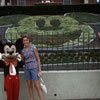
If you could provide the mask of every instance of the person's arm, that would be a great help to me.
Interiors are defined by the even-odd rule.
[[[34,48],[34,51],[37,62],[39,69],[39,76],[42,77],[41,66],[40,60],[37,48]]]

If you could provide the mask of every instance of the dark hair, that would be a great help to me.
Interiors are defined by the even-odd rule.
[[[31,41],[29,36],[26,34],[22,36],[22,41],[24,37],[25,38],[29,39],[29,43]]]

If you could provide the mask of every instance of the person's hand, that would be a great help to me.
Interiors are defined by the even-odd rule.
[[[38,74],[40,78],[41,76],[42,78],[42,72],[40,70]]]
[[[17,57],[17,60],[20,62],[22,59],[20,53]]]

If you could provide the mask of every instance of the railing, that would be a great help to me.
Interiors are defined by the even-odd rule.
[[[100,41],[96,33],[91,35],[92,34],[88,32],[86,35],[84,32],[78,31],[73,33],[78,33],[75,35],[70,36],[71,34],[70,35],[66,35],[63,33],[59,35],[58,32],[55,36],[52,32],[52,35],[40,35],[34,34],[30,35],[32,44],[34,44],[38,49],[41,62],[42,66],[42,70],[96,70],[100,69]],[[14,39],[12,36],[13,36],[12,33],[9,37],[9,41],[13,42],[17,40],[18,38],[17,33]],[[78,34],[80,33],[81,35]],[[3,38],[2,41],[4,40]]]
[[[51,48],[52,47],[47,46],[47,48],[38,48],[40,55],[40,57],[42,65],[42,69],[45,70],[96,70],[100,69],[100,56],[99,58],[100,52],[100,43],[99,39],[96,38],[91,41],[88,41],[88,43],[85,43],[84,38],[83,39],[82,44],[79,44],[80,39],[78,39],[78,44],[76,45],[73,40],[72,45],[68,45],[71,43],[69,41],[67,46],[65,46],[63,45],[59,47],[55,47]]]

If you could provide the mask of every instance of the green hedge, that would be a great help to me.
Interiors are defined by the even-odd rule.
[[[82,4],[80,5],[41,5],[27,6],[1,6],[0,9],[0,16],[11,15],[15,14],[19,14],[34,15],[58,15],[71,12],[85,12],[98,13],[99,15],[100,11],[100,4]]]
[[[100,51],[95,51],[97,52],[91,51],[93,52],[66,52],[56,53],[52,54],[54,53],[51,54],[47,53],[49,54],[40,55],[42,54],[39,55],[41,60],[41,64],[51,64],[66,63],[71,63],[86,62],[100,62]]]

